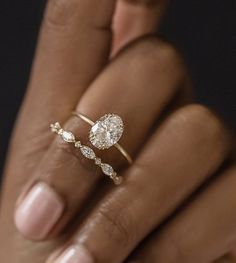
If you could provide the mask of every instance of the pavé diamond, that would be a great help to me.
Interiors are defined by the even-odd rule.
[[[102,170],[104,173],[105,174],[109,176],[112,176],[114,172],[113,168],[109,165],[107,164],[102,164],[101,166]]]
[[[90,159],[94,159],[96,156],[93,150],[90,148],[86,146],[82,146],[80,149],[82,154],[87,158]]]
[[[102,164],[102,160],[100,158],[96,157],[95,160],[95,164],[99,166]]]
[[[62,136],[63,140],[70,143],[70,142],[74,142],[75,141],[75,137],[72,133],[67,131],[63,131],[62,134]]]
[[[99,149],[108,149],[119,141],[123,133],[124,129],[123,121],[122,120],[118,115],[112,114],[107,114],[100,118],[92,127],[90,131],[90,140],[93,145],[94,146]]]
[[[57,133],[61,128],[61,127],[59,123],[59,122],[54,123],[56,124],[51,124],[50,127],[52,131],[52,132],[56,132]]]
[[[77,141],[75,144],[76,149],[77,148],[80,148],[82,146],[80,141]]]

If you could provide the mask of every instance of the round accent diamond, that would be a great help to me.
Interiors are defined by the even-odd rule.
[[[92,145],[99,149],[107,149],[116,144],[120,139],[123,133],[124,129],[124,125],[122,120],[118,115],[112,114],[107,114],[100,118],[92,127],[90,131],[90,141]]]
[[[94,152],[92,149],[86,146],[81,146],[80,151],[81,149],[81,152],[86,158],[91,159],[95,159],[96,157],[95,153]]]
[[[80,141],[76,141],[78,142],[75,142],[75,146],[76,148],[80,148],[82,146]]]
[[[103,163],[102,162],[101,158],[96,157],[95,160],[95,164],[99,166]]]
[[[59,122],[54,123],[56,124],[52,124],[50,125],[52,132],[58,133],[57,132],[61,129],[61,127],[59,123]]]

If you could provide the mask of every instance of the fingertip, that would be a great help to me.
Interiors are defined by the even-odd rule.
[[[54,226],[60,218],[63,212],[64,208],[64,203],[55,191],[50,187],[46,184],[40,182],[33,186],[26,196],[16,208],[14,218],[15,224],[18,230],[25,238],[36,241],[40,241],[46,239],[48,235],[51,231]]]
[[[46,262],[47,263],[93,263],[95,262],[94,259],[89,251],[82,245],[74,245],[70,246],[66,249],[62,253],[58,255],[58,252],[52,255]]]

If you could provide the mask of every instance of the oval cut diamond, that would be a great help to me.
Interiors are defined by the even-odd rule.
[[[100,118],[92,127],[90,131],[90,140],[93,145],[94,146],[99,149],[107,149],[116,144],[120,139],[123,133],[124,129],[124,125],[122,120],[118,115],[112,114],[107,114]]]
[[[62,136],[63,140],[70,143],[70,142],[74,142],[75,141],[75,137],[72,133],[67,131],[63,131],[62,134]]]
[[[87,158],[90,159],[94,159],[96,156],[93,150],[90,148],[86,146],[82,146],[80,149],[82,154]]]

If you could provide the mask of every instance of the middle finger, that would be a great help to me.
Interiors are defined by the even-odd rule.
[[[176,93],[179,87],[183,85],[186,80],[185,71],[181,60],[174,49],[164,43],[153,38],[149,38],[133,45],[133,47],[123,52],[100,76],[90,87],[78,104],[77,110],[94,120],[106,113],[117,113],[123,118],[125,123],[133,125],[127,126],[126,133],[120,144],[126,147],[130,154],[134,156],[145,140],[157,118]],[[56,139],[44,157],[37,170],[33,179],[28,184],[18,202],[15,217],[16,224],[21,233],[30,239],[41,240],[58,233],[82,206],[95,187],[100,177],[91,175],[91,170],[80,161],[82,155],[71,146]],[[72,117],[64,125],[65,129],[72,131],[86,144],[89,127],[82,122]],[[123,164],[122,155],[113,150],[101,155],[103,160],[118,168]]]

